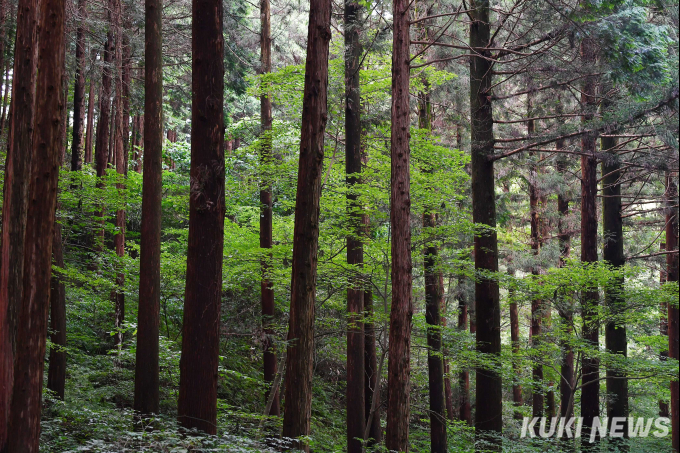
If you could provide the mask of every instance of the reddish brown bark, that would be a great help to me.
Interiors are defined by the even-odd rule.
[[[0,452],[5,452],[8,435],[7,429],[14,374],[14,356],[16,348],[17,319],[22,298],[23,282],[24,242],[28,200],[28,187],[33,146],[35,83],[37,63],[38,0],[21,0],[18,5],[12,92],[12,107],[10,111],[7,158],[5,164],[5,172],[2,223],[2,244],[0,268]]]
[[[138,322],[135,379],[135,392],[134,409],[141,414],[146,415],[159,412],[159,331],[160,285],[162,171],[162,97],[163,92],[162,77],[162,7],[161,0],[145,0],[145,101],[144,108],[147,134],[145,135],[147,155],[144,161],[142,200],[142,215],[140,257],[140,276]],[[133,143],[136,138],[133,133]],[[139,116],[137,121],[139,129]]]
[[[195,428],[210,434],[216,434],[217,374],[219,351],[219,339],[225,203],[224,196],[224,83],[222,18],[223,8],[221,0],[192,0],[192,83],[191,182],[186,287],[180,368],[180,381],[178,415],[181,425],[186,428]]]
[[[71,171],[79,171],[82,167],[82,158],[84,119],[85,115],[84,105],[85,91],[85,31],[84,27],[87,14],[87,0],[79,0],[78,3],[76,39],[75,74],[74,94],[73,121],[73,132],[71,164]]]
[[[324,134],[327,118],[328,61],[330,37],[331,2],[327,0],[311,0],[310,10],[302,119],[302,126],[294,227],[290,315],[286,364],[285,395],[285,408],[283,424],[283,437],[293,439],[309,434],[311,417],[312,377],[314,339],[315,300],[319,222],[319,207],[324,149]],[[308,452],[308,446],[294,441],[295,446]]]
[[[66,365],[66,352],[59,347],[66,347],[66,317],[65,294],[65,285],[60,276],[53,273],[51,277],[50,286],[50,318],[51,342],[58,347],[50,348],[47,388],[53,391],[59,399],[63,400],[65,395]],[[61,225],[55,222],[52,251],[53,261],[56,266],[63,268],[64,264],[61,229]]]
[[[62,153],[62,116],[65,105],[62,88],[62,78],[64,70],[64,38],[65,0],[45,0],[40,3],[40,29],[36,97],[36,114],[33,140],[34,156],[31,165],[25,240],[25,251],[22,301],[18,319],[16,369],[10,414],[8,449],[14,453],[37,453],[39,449],[42,387],[49,303],[52,250],[60,157]]]
[[[659,309],[660,313],[659,324],[659,332],[661,336],[668,337],[668,304],[665,302],[661,302]],[[658,403],[659,405],[659,416],[662,417],[670,418],[670,408],[668,402],[660,399]],[[659,279],[660,285],[663,285],[667,280],[665,269],[661,268],[659,275]],[[668,349],[660,351],[660,361],[666,361],[668,356]],[[660,244],[660,252],[666,251],[666,246],[665,242]]]
[[[361,6],[356,0],[344,0],[345,77],[345,153],[347,194],[348,228],[351,233],[346,237],[347,249],[347,263],[351,273],[347,290],[347,380],[346,399],[347,449],[348,453],[362,453],[365,423],[364,379],[365,375],[364,352],[364,325],[362,320],[364,309],[364,293],[361,280],[360,269],[363,264],[363,246],[361,238],[364,231],[362,221],[361,208],[354,186],[359,183],[362,166],[361,135],[361,105],[359,79],[362,51],[359,34],[361,23]]]
[[[408,451],[410,408],[410,342],[413,310],[412,301],[412,274],[410,212],[410,128],[409,109],[410,37],[410,3],[406,0],[394,0],[393,7],[392,97],[391,114],[391,184],[390,207],[391,246],[392,266],[391,271],[392,293],[389,339],[387,423],[385,440],[387,449],[398,451]]]
[[[666,255],[666,270],[668,282],[678,282],[680,274],[678,247],[678,212],[677,208],[678,196],[677,182],[670,172],[666,174],[666,251],[677,251]],[[671,417],[672,447],[675,452],[680,452],[680,398],[679,383],[677,378],[671,382]],[[668,304],[668,334],[669,344],[668,357],[680,360],[679,328],[680,314],[677,304]]]
[[[495,183],[493,162],[489,158],[494,151],[493,119],[491,97],[492,64],[490,58],[490,51],[485,50],[470,59],[471,157],[473,221],[485,229],[475,233],[474,245],[475,268],[477,272],[498,272],[498,247],[495,229],[496,219]],[[478,368],[476,372],[476,400],[475,431],[477,450],[501,451],[500,436],[502,432],[502,379],[498,370]],[[479,275],[475,286],[476,350],[497,359],[501,351],[500,326],[500,299],[498,283],[495,278]],[[488,0],[482,0],[476,7],[470,26],[470,47],[483,48],[489,45],[491,37]]]
[[[589,134],[582,136],[581,146],[583,154],[581,158],[581,262],[586,263],[596,263],[598,259],[597,226],[597,160],[595,156],[596,146],[596,137]],[[584,418],[582,438],[589,439],[592,425],[594,418],[599,416],[599,358],[584,355],[582,359],[582,379],[581,414]],[[596,287],[583,292],[582,296],[583,338],[594,348],[598,348],[599,338],[599,323],[597,319],[597,307],[599,303],[599,294]],[[583,110],[583,122],[591,121],[596,111],[596,81],[593,77],[589,77],[584,84],[582,91],[581,105]],[[581,55],[584,61],[591,64],[596,60],[595,51],[595,43],[590,39],[585,39],[581,45]],[[583,442],[584,449],[596,448],[597,443]]]
[[[266,258],[262,260],[261,300],[262,322],[265,339],[263,346],[263,364],[264,380],[268,385],[265,395],[265,403],[269,398],[269,394],[277,372],[277,358],[275,345],[273,341],[274,331],[272,327],[275,309],[273,285],[269,278],[269,263],[272,254],[268,254]],[[271,179],[270,172],[264,172],[260,195],[260,248],[271,249],[273,244],[273,233]],[[262,135],[261,161],[265,166],[273,164],[271,149],[272,139],[272,107],[270,94],[266,93],[260,96],[261,125]],[[265,74],[271,72],[271,29],[270,6],[269,0],[261,0],[260,5],[261,33],[261,73]],[[280,400],[278,387],[277,389],[268,415],[280,416]]]

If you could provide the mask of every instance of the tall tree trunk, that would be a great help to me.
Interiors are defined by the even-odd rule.
[[[216,434],[217,374],[219,354],[219,338],[225,204],[224,195],[224,74],[223,57],[224,45],[222,29],[223,7],[221,0],[192,0],[192,79],[191,184],[185,304],[183,326],[178,415],[181,425],[187,429],[195,428],[210,434]],[[157,118],[147,118],[151,122]]]
[[[390,318],[388,372],[388,394],[386,440],[387,450],[408,451],[410,408],[410,343],[413,310],[412,299],[412,270],[410,216],[410,123],[409,112],[410,34],[410,3],[406,0],[394,0],[393,7],[392,97],[391,112],[391,179],[390,214],[392,270],[391,268],[392,298]]]
[[[380,386],[381,378],[378,374],[379,368],[378,366],[376,344],[376,331],[373,316],[374,316],[373,295],[372,291],[367,290],[364,294],[364,309],[366,320],[364,324],[365,352],[365,378],[364,383],[365,389],[364,394],[366,423],[368,435],[365,437],[368,439],[367,446],[372,446],[380,444],[382,437],[382,430],[380,420]],[[368,223],[367,217],[363,222]]]
[[[5,166],[0,273],[0,452],[5,452],[8,438],[8,421],[14,374],[14,357],[16,350],[17,319],[22,301],[24,260],[24,240],[26,228],[28,197],[28,188],[33,148],[35,85],[38,45],[38,0],[20,0],[18,5],[12,90],[7,156]]]
[[[518,408],[522,406],[523,402],[522,393],[522,387],[519,381],[522,373],[519,354],[520,354],[519,316],[517,302],[514,300],[515,292],[511,287],[509,296],[510,300],[509,309],[511,329],[511,338],[513,361],[513,372],[517,381],[513,383],[512,389],[514,406]],[[517,410],[514,413],[514,419],[522,419],[521,411]],[[508,265],[508,274],[514,278],[516,272]]]
[[[96,81],[94,66],[94,64],[90,71],[90,82],[88,96],[88,108],[87,112],[86,135],[84,158],[84,162],[89,164],[93,162],[92,156],[93,150],[94,111],[95,101],[95,79]],[[93,49],[91,52],[91,57],[92,61],[96,60],[97,51]]]
[[[115,75],[115,98],[114,137],[115,169],[121,179],[126,175],[125,165],[124,110],[123,65],[123,40],[122,17],[122,7],[121,0],[110,0],[113,11],[113,24],[115,36],[115,55],[114,59]],[[125,318],[125,298],[123,289],[124,281],[124,273],[122,269],[122,258],[125,252],[125,209],[118,209],[116,213],[116,233],[114,237],[114,245],[116,253],[121,262],[117,263],[117,270],[115,296],[115,327],[116,331],[115,340],[116,347],[120,350],[124,339],[123,329]],[[125,187],[124,183],[117,183],[119,194],[123,197]]]
[[[327,117],[328,62],[330,37],[331,2],[327,0],[311,0],[308,33],[299,163],[294,228],[290,314],[286,363],[285,396],[286,405],[283,423],[283,437],[293,439],[310,433],[314,337],[315,301],[321,184],[324,149],[324,135]],[[308,451],[308,446],[301,442],[293,442],[295,447]]]
[[[108,147],[110,131],[109,129],[111,116],[111,73],[110,64],[112,59],[113,35],[109,30],[103,51],[103,65],[101,85],[99,116],[97,126],[95,150],[95,158],[96,174],[98,178],[102,178],[106,172],[108,161]],[[104,227],[103,220],[101,220],[96,239],[97,243],[95,248],[100,251],[103,250],[104,238]],[[98,215],[103,219],[104,215],[103,206]],[[100,180],[97,184],[98,188],[103,188],[103,181]]]
[[[142,221],[141,230],[139,303],[135,379],[135,390],[134,409],[145,416],[159,412],[159,330],[160,284],[162,175],[162,97],[163,93],[162,60],[162,0],[145,0],[145,57],[144,116],[146,124],[145,147],[147,153],[144,163],[142,198]]]
[[[608,154],[602,164],[602,182],[603,192],[602,205],[604,245],[603,250],[603,259],[617,271],[621,270],[625,264],[625,258],[623,244],[623,222],[621,212],[621,164],[616,150],[617,142],[616,138],[610,137],[601,137],[601,151]],[[626,303],[623,293],[624,279],[622,275],[614,277],[605,288],[605,303],[609,311],[610,318],[606,325],[605,332],[606,350],[612,354],[619,354],[627,358],[627,344],[625,319]],[[608,367],[606,372],[607,406],[607,416],[610,422],[615,417],[628,417],[629,413],[628,402],[628,381],[626,377],[626,373],[619,369]],[[627,445],[621,443],[621,438],[613,438],[610,442],[618,444],[619,449],[627,451]],[[623,439],[628,438],[628,430],[626,426],[623,431]],[[603,108],[609,104],[604,102]]]
[[[87,0],[78,0],[78,23],[76,35],[75,82],[74,88],[73,129],[72,151],[71,164],[71,171],[78,171],[82,169],[83,129],[85,112],[84,109],[85,85],[85,31],[84,27],[87,14]]]
[[[476,233],[474,240],[475,268],[478,272],[498,272],[498,253],[497,236],[495,231],[496,219],[494,168],[489,156],[493,155],[494,143],[491,92],[492,71],[489,50],[484,50],[470,60],[471,156],[473,221],[485,229]],[[475,421],[477,448],[500,452],[500,435],[502,431],[502,379],[498,370],[478,368],[476,374],[476,412]],[[478,353],[488,354],[496,358],[501,353],[499,288],[496,279],[480,276],[475,285],[475,314],[477,322],[476,343]],[[481,0],[476,6],[470,26],[470,47],[483,48],[489,45],[490,37],[489,0]],[[489,442],[487,447],[481,442]]]
[[[23,290],[17,334],[16,372],[11,405],[9,429],[9,451],[19,453],[35,453],[39,452],[42,387],[49,303],[52,249],[60,158],[62,154],[62,113],[65,108],[62,87],[65,54],[64,50],[65,0],[45,0],[40,3],[40,30],[35,113],[35,127],[33,136],[34,158],[31,164],[26,227]]]
[[[365,422],[364,380],[365,376],[364,351],[364,325],[362,320],[364,309],[364,291],[360,271],[363,264],[363,246],[361,238],[365,230],[362,222],[361,207],[354,186],[360,182],[362,162],[361,139],[361,106],[359,76],[362,47],[360,42],[361,6],[357,0],[345,0],[344,7],[345,71],[345,156],[346,170],[348,229],[351,233],[347,237],[347,263],[351,273],[347,289],[347,382],[346,397],[347,449],[348,453],[362,453]]]
[[[440,273],[437,269],[438,252],[436,244],[429,243],[425,246],[424,256],[425,293],[428,353],[428,376],[431,453],[445,453],[447,449],[447,443],[444,384],[444,363],[442,357],[442,347],[441,328],[442,324],[441,307],[443,289],[440,279]],[[424,130],[431,131],[431,107],[429,93],[421,93],[419,99],[419,128]],[[423,230],[426,235],[436,227],[436,214],[431,210],[427,210],[422,214]]]
[[[10,78],[9,74],[10,74],[11,59],[9,57],[6,62],[5,69],[5,85],[4,94],[2,104],[2,109],[0,121],[0,134],[4,131],[8,112],[9,104]]]
[[[541,246],[541,217],[539,205],[541,195],[538,186],[538,170],[536,164],[532,162],[530,166],[529,186],[531,247],[535,262],[532,266],[531,272],[533,276],[539,276],[540,270],[537,261]],[[531,391],[532,401],[532,417],[544,417],[543,368],[538,358],[536,358],[532,370],[532,379],[533,383]],[[532,347],[536,350],[540,348],[540,338],[542,333],[543,303],[541,299],[533,299],[531,305],[531,336]],[[527,132],[530,137],[535,133],[535,123],[532,119],[527,122]],[[533,113],[531,94],[528,98],[528,117],[532,117]],[[539,429],[537,425],[535,429],[537,436]],[[529,154],[534,159],[534,152]]]
[[[583,154],[581,158],[581,262],[586,263],[596,263],[598,259],[597,226],[597,178],[596,137],[591,134],[587,134],[582,137],[581,145]],[[597,447],[597,443],[589,444],[589,439],[594,418],[599,416],[599,358],[584,355],[582,359],[582,379],[581,414],[584,419],[582,439],[587,439],[582,444],[585,451]],[[590,343],[590,347],[597,349],[599,342],[599,323],[597,317],[599,298],[597,288],[583,291],[582,298],[583,337],[586,342]],[[597,94],[597,81],[593,76],[586,78],[582,91],[581,106],[583,113],[583,122],[591,121],[596,112]],[[596,44],[589,38],[583,41],[581,45],[581,56],[585,64],[592,64],[596,62],[595,48]]]
[[[268,401],[271,388],[277,373],[277,356],[274,341],[273,317],[275,316],[275,307],[273,285],[269,278],[270,261],[273,256],[269,253],[262,261],[261,300],[262,322],[265,338],[263,345],[263,364],[264,380],[268,387],[265,393],[265,401]],[[273,244],[273,229],[272,208],[273,204],[271,188],[272,178],[269,170],[264,172],[260,196],[261,211],[260,216],[260,247],[264,249],[271,249]],[[261,95],[260,99],[262,140],[261,157],[262,164],[268,169],[272,163],[272,111],[271,94],[268,92]],[[271,73],[271,33],[270,0],[260,0],[261,35],[261,74]],[[278,387],[272,402],[269,415],[280,416],[280,401]]]
[[[561,343],[562,353],[562,358],[560,368],[560,417],[568,418],[573,417],[574,413],[573,389],[575,385],[574,378],[574,351],[568,340]],[[559,216],[558,225],[558,236],[560,252],[559,267],[564,267],[570,254],[570,236],[566,219],[569,214],[569,200],[567,195],[564,191],[560,191],[557,197],[557,208]],[[571,298],[566,298],[567,300],[561,301],[561,305],[558,310],[563,323],[565,325],[567,337],[571,337],[573,321],[573,308],[568,300]],[[558,160],[556,169],[559,174],[563,174],[566,169],[566,164],[564,160]],[[556,145],[558,150],[564,148],[564,141],[558,141]],[[564,305],[569,303],[569,307]],[[570,439],[568,444],[572,444]]]
[[[66,346],[66,317],[65,294],[65,287],[64,283],[59,275],[52,274],[50,284],[50,320],[51,340],[52,344],[57,346],[50,349],[47,388],[55,392],[58,398],[63,400],[65,395],[66,365],[66,353],[62,348]],[[60,268],[64,268],[64,262],[61,229],[61,225],[55,222],[54,229],[54,236],[53,240],[52,253],[54,264]]]
[[[470,391],[470,380],[469,371],[466,369],[459,373],[458,382],[459,380],[459,395],[458,408],[459,420],[464,421],[470,426],[472,426],[472,417]],[[465,299],[462,287],[464,279],[459,276],[458,283],[458,299],[459,303],[458,326],[459,331],[463,332],[467,330],[468,322],[468,305]],[[470,321],[470,331],[472,334],[472,324]]]
[[[674,178],[671,173],[667,173],[666,178],[666,250],[671,253],[666,255],[667,282],[678,282],[680,273],[678,247],[678,212],[677,208],[678,198],[678,189]],[[677,376],[671,383],[671,412],[672,446],[676,453],[680,452],[680,396]],[[679,310],[677,304],[668,304],[668,327],[669,349],[668,354],[670,358],[680,360],[679,329]]]
[[[8,0],[0,0],[0,72],[5,66],[5,58],[6,54],[5,43],[7,35],[7,15]],[[0,134],[4,130],[5,116],[4,106],[7,100],[7,94],[9,87],[8,80],[9,82],[9,63],[7,66],[6,81],[4,87],[4,103],[0,107],[1,112],[0,125]],[[7,63],[10,60],[9,55],[7,55]]]

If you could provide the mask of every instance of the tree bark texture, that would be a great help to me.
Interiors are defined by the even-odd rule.
[[[364,310],[364,290],[360,273],[363,262],[363,246],[361,237],[365,231],[362,223],[361,206],[354,187],[359,182],[362,167],[361,132],[361,105],[359,81],[359,66],[362,54],[360,39],[361,15],[361,7],[357,0],[345,0],[344,7],[345,71],[345,157],[346,169],[348,229],[351,233],[347,237],[347,263],[351,273],[347,289],[347,384],[346,397],[347,449],[348,453],[362,453],[365,422],[364,378],[365,379],[363,314]]]
[[[49,306],[52,251],[59,169],[62,155],[62,117],[65,104],[62,88],[65,52],[65,0],[45,0],[40,3],[40,30],[35,113],[35,126],[33,138],[34,154],[30,169],[29,196],[26,226],[22,301],[18,320],[16,366],[9,427],[9,451],[16,453],[35,453],[39,452],[41,407],[44,361]]]
[[[498,272],[498,248],[496,230],[495,184],[493,162],[488,158],[493,154],[494,140],[491,95],[491,82],[492,76],[490,51],[484,50],[478,56],[470,58],[471,157],[473,220],[480,228],[474,239],[475,270],[479,272]],[[478,368],[476,372],[476,411],[475,422],[477,451],[489,450],[500,451],[500,436],[502,432],[502,379],[498,370]],[[479,275],[475,287],[476,348],[478,352],[497,358],[501,351],[500,326],[500,303],[498,282],[492,277]],[[470,27],[470,47],[485,48],[490,41],[489,1],[483,0],[477,3]]]
[[[219,352],[219,335],[222,280],[223,242],[225,208],[224,191],[225,178],[223,105],[224,101],[223,32],[223,6],[221,0],[193,0],[192,5],[192,113],[189,229],[185,301],[180,368],[180,382],[178,412],[179,423],[187,429],[196,428],[209,434],[216,434],[217,375]]]
[[[392,296],[389,336],[387,423],[385,440],[387,449],[402,452],[408,452],[410,408],[410,343],[413,310],[412,299],[412,270],[410,216],[410,123],[409,112],[410,38],[410,3],[406,0],[394,0],[393,5],[392,99],[391,106],[391,183],[390,206],[391,248],[392,265],[391,270]]]
[[[162,66],[162,0],[145,0],[145,39],[144,116],[146,124],[145,147],[147,151],[144,162],[142,197],[142,214],[140,256],[140,277],[137,342],[135,377],[135,390],[134,409],[141,414],[147,415],[159,412],[159,322],[160,300],[160,276],[162,196],[162,97],[163,93]]]
[[[597,178],[596,137],[591,134],[587,134],[582,137],[581,144],[582,151],[581,164],[581,262],[586,263],[594,263],[598,262],[597,221]],[[581,414],[584,418],[582,438],[589,439],[592,425],[594,418],[599,416],[599,359],[584,355],[582,359],[582,379]],[[599,295],[597,287],[585,290],[582,296],[583,338],[594,348],[598,348],[599,338],[599,323],[597,319],[597,307],[599,303]],[[581,105],[583,112],[583,122],[591,121],[596,111],[597,81],[593,76],[586,78],[582,88]],[[595,49],[596,44],[589,38],[582,42],[580,51],[582,59],[589,64],[594,64],[596,60]],[[582,442],[585,450],[596,447],[597,443]]]
[[[286,366],[285,393],[285,408],[282,433],[284,438],[295,439],[310,433],[314,340],[315,298],[317,272],[320,200],[324,146],[324,135],[327,118],[328,63],[330,38],[331,2],[327,0],[311,0],[308,33],[299,163],[294,226],[290,312]],[[293,441],[292,447],[308,451],[308,446],[301,442]]]
[[[96,81],[94,64],[90,71],[90,80],[88,96],[88,104],[86,128],[86,134],[84,156],[84,162],[90,165],[93,161],[94,116],[95,96],[95,89]],[[91,52],[91,57],[92,61],[96,61],[97,51],[93,49]]]
[[[48,379],[47,388],[53,391],[59,399],[63,400],[65,395],[66,365],[66,352],[59,349],[66,346],[66,316],[65,293],[65,285],[60,276],[52,273],[50,284],[50,321],[51,341],[56,347],[50,349],[49,358]],[[55,222],[52,250],[53,264],[61,268],[64,268],[64,262],[61,229],[61,225]]]
[[[10,111],[7,158],[5,164],[4,196],[2,218],[2,243],[0,269],[0,452],[5,452],[8,435],[8,421],[14,374],[14,357],[16,349],[17,319],[21,306],[23,285],[24,241],[26,226],[30,169],[33,147],[35,86],[38,46],[38,0],[21,0],[18,4],[12,90],[12,107]]]

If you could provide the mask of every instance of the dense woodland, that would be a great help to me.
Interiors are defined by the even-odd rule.
[[[678,373],[678,3],[674,0],[314,0],[144,0],[0,0],[0,175],[3,184],[0,277],[0,453],[75,452],[475,452],[680,452]],[[667,435],[642,435],[636,420],[666,418]],[[583,416],[582,437],[570,436],[559,421]],[[618,438],[607,434],[618,417],[628,417]],[[527,429],[532,417],[547,417]]]

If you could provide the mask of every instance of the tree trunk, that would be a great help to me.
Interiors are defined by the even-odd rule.
[[[324,149],[324,135],[327,117],[328,62],[330,37],[331,2],[327,0],[311,0],[309,22],[302,119],[302,126],[294,227],[290,314],[286,363],[285,398],[286,405],[283,423],[283,437],[293,439],[310,433],[314,337],[315,301],[321,184]],[[293,442],[292,446],[308,451],[308,446],[301,442]]]
[[[581,158],[581,262],[586,263],[596,263],[598,259],[597,226],[597,160],[595,156],[596,148],[596,137],[591,134],[587,134],[582,137],[581,145],[583,154]],[[582,381],[581,414],[584,419],[582,439],[589,439],[594,418],[599,416],[599,359],[584,355],[582,359]],[[597,349],[599,342],[599,324],[597,317],[599,298],[597,287],[583,292],[582,297],[583,339],[589,343],[592,348]],[[582,91],[581,104],[583,111],[583,122],[591,121],[596,111],[596,93],[597,89],[596,80],[592,77],[588,77],[585,82]],[[581,55],[585,63],[593,64],[596,60],[595,51],[595,43],[590,39],[585,39],[581,45]],[[597,447],[597,443],[591,444],[587,441],[581,443],[585,451]]]
[[[75,82],[74,88],[73,129],[71,171],[78,171],[82,169],[83,129],[85,112],[84,109],[85,85],[85,77],[84,73],[85,65],[85,31],[84,27],[87,14],[87,0],[78,0],[78,24],[76,34]]]
[[[361,15],[361,5],[355,0],[345,0],[344,7],[345,71],[345,138],[348,229],[351,233],[347,237],[347,263],[351,274],[347,289],[347,384],[346,395],[347,453],[362,453],[365,422],[364,380],[365,376],[364,351],[364,325],[362,320],[364,309],[364,290],[360,273],[363,262],[363,246],[361,238],[365,230],[362,222],[361,207],[354,186],[360,182],[362,162],[361,139],[361,105],[359,81],[359,66],[362,54],[360,39]]]
[[[219,354],[219,339],[225,203],[224,196],[224,78],[223,54],[224,44],[222,31],[223,6],[221,0],[192,0],[192,79],[191,184],[185,303],[183,324],[178,417],[182,426],[188,429],[196,428],[209,434],[216,434],[217,373]],[[148,117],[147,121],[157,120]]]
[[[94,118],[95,92],[95,72],[93,67],[90,72],[90,83],[88,97],[87,126],[86,124],[86,139],[84,157],[84,162],[89,164],[92,163],[92,152],[93,140]],[[91,53],[91,57],[94,62],[96,58],[97,53],[94,49]]]
[[[126,172],[125,163],[124,116],[123,59],[122,0],[110,0],[113,11],[113,24],[115,36],[115,55],[114,59],[115,73],[115,105],[113,151],[115,155],[115,168],[120,178],[124,178]],[[124,338],[123,328],[125,320],[125,297],[123,289],[124,281],[124,274],[122,268],[122,258],[125,253],[125,209],[118,209],[116,213],[116,233],[114,237],[114,247],[120,262],[116,265],[117,269],[115,299],[115,345],[120,351]],[[125,185],[118,182],[117,189],[122,197]]]
[[[428,355],[428,377],[431,453],[445,453],[447,448],[446,417],[445,413],[444,364],[442,356],[442,346],[441,329],[442,325],[441,304],[443,293],[443,288],[440,279],[440,273],[437,269],[438,251],[436,245],[432,243],[426,244],[424,251],[424,267],[426,312]],[[429,93],[420,93],[419,100],[419,128],[431,132],[431,107]],[[431,210],[427,210],[422,214],[423,230],[426,235],[436,227],[436,214]]]
[[[470,382],[469,371],[466,369],[459,373],[459,399],[458,406],[459,420],[464,421],[470,426],[472,426],[471,400],[470,397]],[[459,291],[459,304],[458,327],[459,331],[466,331],[468,323],[468,306],[462,291],[463,278],[459,277],[458,283]],[[470,321],[470,331],[472,334],[472,324]]]
[[[666,255],[667,282],[678,282],[679,278],[678,231],[678,212],[677,208],[678,196],[678,189],[672,174],[666,174],[666,251],[676,251]],[[671,383],[671,414],[672,448],[676,453],[680,452],[680,395],[677,377]],[[679,336],[679,312],[677,304],[668,304],[668,319],[669,357],[678,360],[680,359]]]
[[[15,49],[9,131],[7,140],[8,146],[5,170],[0,271],[0,452],[5,452],[8,435],[9,412],[14,376],[14,357],[16,350],[17,319],[22,300],[24,260],[24,241],[26,226],[30,169],[33,152],[32,142],[34,126],[35,79],[37,63],[38,15],[38,0],[21,0],[18,5]]]
[[[268,169],[264,172],[260,196],[261,211],[260,220],[260,247],[264,249],[271,249],[273,244],[272,194],[271,190],[272,178],[271,173],[267,167],[273,163],[272,154],[272,108],[270,92],[260,96],[262,142],[261,155],[261,163]],[[267,387],[264,400],[268,401],[271,388],[277,373],[277,358],[274,338],[273,319],[275,315],[275,307],[273,285],[269,278],[270,261],[273,256],[269,253],[262,261],[261,300],[262,322],[265,339],[263,346],[263,365],[264,379]],[[261,74],[271,73],[271,33],[270,0],[261,0],[260,5],[261,31]],[[268,415],[280,416],[280,403],[279,390],[277,389]]]
[[[519,320],[518,305],[514,298],[514,289],[511,287],[509,296],[510,300],[509,309],[511,329],[511,339],[513,359],[513,371],[517,381],[513,383],[512,389],[513,397],[513,404],[517,407],[521,407],[523,403],[522,392],[522,388],[519,382],[522,373],[519,355],[520,351]],[[520,411],[516,410],[514,414],[514,419],[521,419],[522,415]],[[509,267],[508,274],[514,277],[515,271]]]
[[[488,159],[494,152],[494,143],[491,92],[492,71],[489,50],[484,50],[470,60],[471,154],[473,220],[476,224],[491,228],[496,227],[496,216],[493,162]],[[475,421],[477,448],[497,451],[501,449],[499,436],[502,432],[502,379],[498,370],[478,368],[476,374],[476,412]],[[478,352],[496,357],[501,353],[499,286],[494,278],[479,277],[475,285],[475,314],[477,322],[476,343]],[[496,230],[486,229],[475,234],[474,243],[475,269],[479,272],[498,272],[498,251]],[[470,47],[485,48],[490,40],[489,0],[482,0],[476,7],[470,26]],[[481,442],[489,442],[485,448]]]
[[[140,276],[137,343],[135,377],[135,392],[134,409],[144,416],[159,412],[159,329],[160,283],[162,176],[162,96],[163,92],[162,77],[162,0],[145,0],[145,67],[144,108],[147,134],[145,136],[147,153],[144,163],[142,198],[142,216],[140,254]]]
[[[52,274],[50,284],[50,318],[51,342],[58,347],[50,349],[47,388],[55,392],[58,398],[63,400],[65,395],[66,365],[66,352],[59,349],[66,346],[66,317],[65,294],[65,286],[60,275]],[[52,252],[54,264],[60,268],[64,268],[64,262],[61,229],[61,225],[55,222]]]
[[[10,82],[10,75],[9,77],[11,61],[9,57],[6,62],[5,77],[5,87],[2,105],[2,112],[0,120],[0,134],[4,131],[8,113],[9,105],[8,98],[9,100]]]
[[[616,138],[608,137],[601,137],[601,151],[608,154],[602,164],[602,180],[603,194],[602,203],[604,247],[603,252],[603,260],[612,266],[614,270],[621,270],[625,264],[625,258],[623,244],[623,221],[621,215],[621,164],[615,148],[617,144]],[[619,354],[627,358],[627,342],[625,321],[620,320],[626,310],[626,301],[623,295],[624,280],[622,275],[614,277],[605,288],[605,303],[609,310],[610,319],[606,324],[605,335],[606,350],[612,354]],[[628,381],[626,377],[626,373],[621,370],[609,367],[606,372],[607,406],[607,416],[610,421],[615,417],[628,417],[629,413],[628,404]],[[618,444],[619,449],[627,451],[627,445],[621,443],[621,438],[613,438],[610,442]],[[623,429],[624,439],[628,438],[628,431],[627,426]],[[603,108],[608,104],[604,103]]]
[[[379,368],[378,366],[376,344],[376,331],[374,321],[373,292],[367,290],[364,294],[364,311],[367,319],[364,324],[365,352],[365,367],[364,394],[366,423],[369,423],[367,439],[368,439],[367,446],[371,446],[380,445],[382,438],[382,430],[380,420],[380,388],[381,378],[378,374]],[[366,218],[364,223],[368,223]]]
[[[65,108],[62,87],[65,54],[64,49],[65,0],[45,0],[40,2],[39,49],[36,91],[35,126],[33,137],[34,155],[31,165],[29,188],[29,199],[26,222],[23,291],[17,334],[16,372],[10,414],[9,433],[9,451],[19,453],[35,453],[39,452],[42,387],[50,291],[51,264],[60,158],[62,154],[62,113]]]
[[[387,449],[408,452],[410,408],[410,342],[413,310],[412,301],[412,274],[410,212],[410,151],[409,84],[410,62],[410,3],[406,0],[394,0],[393,5],[392,99],[391,110],[391,180],[390,213],[392,268],[391,272],[392,292],[392,301],[390,317],[388,369],[388,393],[386,443]]]
[[[540,252],[541,244],[541,221],[539,203],[541,195],[538,186],[538,168],[532,161],[530,168],[529,184],[531,249],[536,261]],[[532,417],[544,417],[543,368],[539,360],[535,360],[532,370],[532,379],[533,383],[531,391],[532,401]],[[533,299],[531,305],[531,338],[532,348],[540,349],[540,338],[542,333],[543,303],[541,299]],[[527,135],[532,136],[535,132],[535,121],[529,120],[527,126]],[[535,261],[531,270],[532,276],[537,276],[541,273],[538,265]],[[528,96],[528,117],[533,117],[531,96]],[[535,434],[538,435],[539,427],[535,426]],[[534,152],[529,155],[534,158]]]

